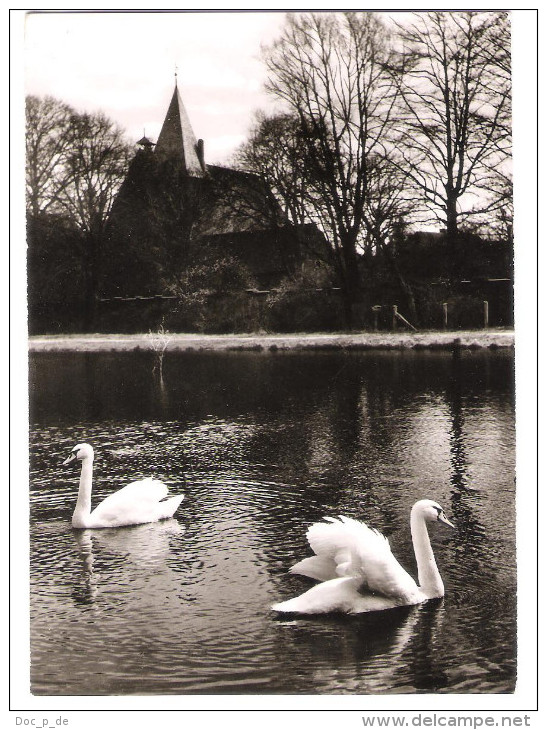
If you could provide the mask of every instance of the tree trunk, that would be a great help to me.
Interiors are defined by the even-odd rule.
[[[388,261],[391,269],[396,280],[405,296],[411,323],[417,324],[418,322],[414,293],[410,285],[409,285],[401,272],[396,258],[388,245],[382,240],[380,243],[382,250]]]
[[[458,225],[457,198],[454,194],[447,196],[446,215],[446,240],[449,259],[448,264],[448,274],[450,278],[455,279],[459,277],[461,269],[459,246],[458,240],[459,236]]]
[[[86,238],[86,250],[85,263],[86,267],[85,278],[84,321],[84,330],[89,333],[94,331],[96,322],[96,316],[98,285],[98,274],[100,246],[100,234],[90,232]]]
[[[354,305],[359,301],[361,292],[357,253],[355,247],[355,240],[353,236],[345,234],[341,239],[343,257],[344,273],[343,291],[344,293],[344,312],[347,329],[352,329],[355,325]]]

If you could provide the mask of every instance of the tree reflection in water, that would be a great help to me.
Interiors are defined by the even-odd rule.
[[[151,353],[45,354],[31,357],[31,626],[33,691],[39,694],[182,693],[278,693],[511,692],[515,676],[514,415],[513,358],[505,353],[373,352],[367,353],[166,353],[160,379]],[[275,620],[269,606],[306,588],[305,579],[285,574],[291,564],[308,553],[306,527],[327,515],[345,514],[365,521],[389,537],[393,552],[407,570],[416,577],[408,520],[412,503],[429,496],[443,504],[457,528],[449,535],[432,532],[432,542],[447,592],[443,601],[362,616]],[[185,492],[183,507],[174,522],[114,530],[72,531],[70,523],[78,481],[59,466],[68,447],[81,440],[92,442],[97,452],[95,499],[99,500],[131,478],[154,476]]]

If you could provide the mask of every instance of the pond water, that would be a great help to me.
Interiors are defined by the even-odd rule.
[[[401,352],[167,353],[160,373],[153,353],[32,354],[30,380],[31,446],[31,690],[39,695],[228,694],[508,693],[514,690],[516,671],[516,605],[513,352]],[[457,529],[432,528],[432,543],[446,589],[446,598],[417,606],[355,616],[280,618],[270,611],[271,604],[301,593],[312,585],[308,579],[286,573],[293,563],[311,553],[305,538],[306,527],[325,516],[345,515],[364,520],[388,536],[395,556],[416,577],[408,520],[413,502],[426,496],[440,502]],[[96,449],[93,504],[131,480],[151,475],[166,482],[173,493],[184,492],[185,498],[174,519],[155,524],[107,530],[73,531],[70,525],[80,470],[60,466],[75,443],[89,441]]]

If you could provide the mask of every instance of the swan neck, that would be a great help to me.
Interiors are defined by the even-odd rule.
[[[86,527],[88,518],[91,512],[92,473],[93,473],[93,457],[87,457],[82,460],[82,465],[80,477],[78,496],[76,505],[72,519],[72,525],[75,527]]]
[[[425,521],[423,515],[418,512],[412,511],[411,516],[411,531],[413,544],[418,570],[418,580],[421,590],[426,594],[428,598],[444,597],[444,586],[437,567],[430,541]]]

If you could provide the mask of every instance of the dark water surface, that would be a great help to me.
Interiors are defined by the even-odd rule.
[[[165,355],[162,377],[154,367],[154,353],[34,354],[31,358],[31,681],[34,694],[59,695],[133,694],[506,693],[515,689],[516,609],[513,353],[476,351],[456,355],[441,352],[329,353],[198,353]],[[276,618],[269,606],[305,591],[311,582],[286,572],[295,561],[310,554],[305,537],[306,526],[324,516],[343,514],[365,520],[388,536],[395,556],[416,577],[408,520],[411,504],[424,496],[440,501],[457,528],[432,528],[432,542],[446,588],[446,598],[419,606],[351,617]],[[93,503],[135,478],[153,475],[186,496],[175,519],[156,524],[109,530],[73,531],[70,525],[79,472],[60,466],[75,442],[89,441],[96,450]]]

